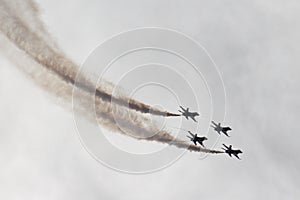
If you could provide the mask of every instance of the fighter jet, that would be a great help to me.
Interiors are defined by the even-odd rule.
[[[194,134],[189,131],[187,132],[191,135],[187,135],[188,138],[196,145],[197,145],[197,141],[201,146],[205,147],[203,143],[206,139],[207,141],[207,138],[205,137],[200,137],[196,135],[198,134]]]
[[[240,159],[238,155],[239,153],[243,153],[241,150],[237,149],[238,150],[234,150],[233,151],[232,146],[231,144],[229,147],[224,144],[222,145],[226,148],[222,148],[225,152],[226,153],[227,153],[231,158],[233,154],[236,158]]]
[[[193,121],[197,122],[195,119],[196,116],[199,116],[199,113],[195,112],[191,112],[190,113],[189,108],[185,109],[181,106],[179,107],[183,110],[178,110],[182,115],[183,116],[188,120],[189,116]]]
[[[212,123],[214,125],[211,125],[212,129],[213,127],[215,131],[219,133],[217,134],[221,134],[221,132],[227,136],[228,138],[229,136],[227,132],[228,131],[233,130],[229,127],[223,127],[222,128],[221,123],[216,124],[213,120]]]

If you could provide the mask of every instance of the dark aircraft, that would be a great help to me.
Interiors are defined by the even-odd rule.
[[[193,121],[197,122],[195,119],[196,116],[199,116],[199,113],[195,112],[191,112],[190,113],[189,108],[185,109],[181,106],[179,107],[183,110],[178,110],[182,115],[183,116],[188,120],[189,116]]]
[[[229,136],[227,132],[227,131],[233,130],[229,127],[222,127],[220,123],[216,124],[213,120],[212,123],[213,125],[210,126],[213,128],[214,128],[214,130],[220,134],[221,134],[221,132],[227,136],[228,138]]]
[[[229,146],[229,147],[224,144],[222,145],[226,148],[221,148],[226,151],[224,152],[227,153],[231,158],[233,154],[236,158],[240,159],[238,156],[239,153],[242,153],[242,151],[238,149],[239,150],[234,150],[232,149],[232,145]]]
[[[200,137],[196,135],[198,134],[194,134],[189,131],[187,132],[191,135],[187,135],[188,138],[193,142],[194,142],[195,145],[197,145],[197,141],[201,146],[205,147],[203,143],[206,139],[207,141],[207,138],[205,137]]]

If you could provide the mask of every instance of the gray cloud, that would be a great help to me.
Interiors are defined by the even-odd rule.
[[[81,62],[96,45],[113,34],[132,28],[142,26],[161,26],[179,30],[190,35],[206,47],[217,63],[223,76],[227,92],[227,110],[226,123],[233,126],[232,138],[222,138],[222,142],[229,143],[242,148],[245,153],[241,162],[223,157],[211,156],[202,161],[197,160],[197,155],[186,155],[171,167],[157,173],[140,176],[134,176],[117,173],[99,165],[82,149],[76,137],[73,125],[72,116],[46,99],[47,95],[36,88],[2,57],[1,64],[0,94],[6,98],[1,99],[1,120],[5,125],[13,122],[14,126],[1,125],[1,189],[1,197],[8,199],[31,199],[35,198],[52,199],[80,199],[84,198],[95,199],[103,198],[116,199],[157,199],[170,198],[177,199],[188,198],[221,199],[296,199],[300,194],[299,187],[299,157],[297,153],[298,146],[297,119],[299,115],[299,52],[299,3],[295,1],[284,2],[280,1],[229,2],[213,1],[154,1],[150,2],[136,1],[127,2],[119,1],[92,1],[88,3],[81,1],[39,1],[44,11],[42,15],[47,25],[65,51],[76,61]],[[10,92],[13,88],[17,89],[22,86],[23,103],[15,100],[16,94]],[[13,81],[19,85],[6,85],[10,81]],[[49,122],[56,125],[49,127]],[[138,186],[133,188],[132,183]]]

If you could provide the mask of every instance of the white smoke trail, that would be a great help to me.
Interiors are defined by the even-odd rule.
[[[7,0],[0,0],[0,30],[8,39],[2,39],[10,48],[15,50],[17,54],[22,55],[23,59],[18,59],[17,64],[41,86],[67,102],[71,103],[72,92],[75,82],[78,66],[60,52],[41,22],[38,18],[38,9],[33,1],[20,1],[16,4]],[[122,106],[121,105],[129,99],[113,99],[118,104],[112,104],[111,101],[113,97],[109,91],[105,91],[106,85],[100,85],[95,97],[97,121],[108,129],[139,138],[144,138],[145,140],[154,141],[165,143],[181,148],[197,151],[213,153],[223,153],[220,151],[211,150],[191,145],[175,138],[169,133],[154,126],[149,126],[149,119],[140,115],[133,110]],[[92,111],[88,109],[90,105],[87,105],[88,99],[93,97],[91,82],[85,77],[79,77],[83,81],[79,85],[81,92],[83,98],[79,109],[87,118],[94,117],[90,114]],[[132,100],[133,109],[142,111],[150,109],[144,104]],[[21,62],[25,60],[33,65],[29,67],[23,62]],[[115,122],[121,123],[122,128],[121,130]],[[153,110],[159,114],[164,112]],[[153,136],[153,132],[158,133]],[[24,13],[24,9],[28,12]],[[105,82],[101,84],[109,84]],[[132,116],[129,119],[128,115]]]

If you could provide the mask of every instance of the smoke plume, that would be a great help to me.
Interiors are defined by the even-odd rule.
[[[165,143],[193,151],[212,153],[224,153],[221,151],[211,150],[196,146],[191,145],[174,137],[168,132],[164,130],[159,130],[155,125],[150,125],[148,118],[136,112],[153,114],[167,117],[170,116],[178,116],[180,115],[153,108],[143,103],[125,97],[113,96],[111,92],[107,88],[111,83],[103,81],[95,89],[88,75],[77,77],[78,66],[64,55],[53,40],[43,24],[40,20],[39,15],[38,8],[34,1],[30,0],[20,0],[12,2],[8,0],[0,0],[0,30],[4,37],[2,38],[3,42],[2,50],[7,51],[10,58],[23,71],[35,81],[38,85],[62,99],[68,104],[71,104],[72,94],[73,87],[77,87],[80,92],[81,99],[77,109],[88,119],[96,118],[98,123],[111,130],[140,139]],[[95,108],[88,104],[91,99],[95,100]],[[21,56],[16,61],[13,57],[17,55]],[[96,111],[96,116],[93,115],[92,108]],[[13,50],[10,53],[7,49]]]

